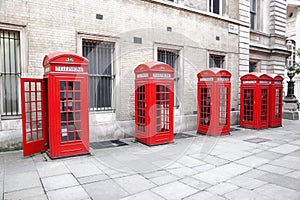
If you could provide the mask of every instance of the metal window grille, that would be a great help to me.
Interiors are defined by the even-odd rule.
[[[178,108],[179,107],[178,94],[179,80],[178,67],[178,52],[177,50],[165,49],[158,49],[157,53],[157,60],[165,63],[172,67],[174,70],[174,107]]]
[[[209,67],[212,68],[223,68],[224,58],[224,56],[214,55],[210,55],[209,58]]]
[[[114,76],[113,73],[113,58],[114,44],[109,42],[90,40],[83,40],[82,49],[83,47],[83,56],[89,60],[88,70],[89,80],[89,109],[92,111],[108,111],[112,110],[112,93]]]
[[[21,114],[19,91],[20,79],[21,72],[20,63],[20,36],[19,32],[10,31],[6,30],[0,30],[0,79],[1,87],[0,85],[1,103],[2,107],[0,110],[2,116],[16,116]]]

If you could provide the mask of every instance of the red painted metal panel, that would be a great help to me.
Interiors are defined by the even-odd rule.
[[[269,120],[270,98],[270,86],[272,78],[269,75],[256,72],[252,72],[241,77],[240,98],[240,126],[247,128],[259,129],[268,128],[269,124]]]
[[[76,54],[68,53],[51,53],[53,54],[46,55],[43,62],[45,70],[44,77],[48,82],[48,89],[49,103],[48,112],[49,134],[49,148],[48,153],[51,158],[57,158],[78,155],[89,153],[89,128],[88,105],[88,81],[87,72],[88,60]]]
[[[174,115],[173,111],[174,107],[174,70],[168,65],[161,62],[147,62],[149,63],[140,64],[135,70],[136,77],[135,82],[135,117],[136,139],[138,141],[148,145],[157,145],[172,142],[174,138],[174,132],[173,127],[174,119]]]
[[[269,116],[270,114],[269,121],[269,127],[278,127],[282,126],[282,105],[283,91],[283,87],[282,83],[283,79],[282,77],[276,74],[269,74],[269,75],[272,79],[272,80],[270,88],[270,111]]]
[[[215,136],[229,134],[230,132],[230,101],[231,85],[230,81],[231,75],[228,71],[218,68],[211,68],[203,71],[197,74],[198,80],[198,100],[197,107],[198,105],[197,124],[197,132],[201,134],[206,134]]]
[[[39,79],[21,78],[21,87],[22,109],[22,126],[23,148],[23,155],[28,156],[36,153],[45,151],[48,147],[48,141],[47,120],[46,105],[47,105],[45,93],[45,83],[43,79]]]

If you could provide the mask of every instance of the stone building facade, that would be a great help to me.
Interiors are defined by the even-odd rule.
[[[300,2],[295,0],[288,0],[287,3],[287,29],[286,33],[287,39],[290,43],[288,46],[289,50],[291,50],[292,54],[288,59],[287,65],[291,65],[294,62],[300,63],[300,58],[296,56],[296,51],[300,51]],[[297,98],[299,102],[300,100],[300,75],[296,75],[293,79],[295,82],[295,95]]]
[[[271,72],[283,74],[287,53],[285,47],[285,0],[257,0],[253,8],[253,0],[198,0],[113,0],[63,1],[5,0],[0,2],[0,55],[1,67],[0,109],[1,113],[0,124],[0,150],[7,150],[21,147],[21,121],[19,77],[43,77],[42,61],[44,56],[52,52],[61,51],[74,52],[87,57],[90,61],[90,68],[97,69],[90,73],[89,85],[90,111],[90,140],[95,141],[126,137],[134,134],[134,68],[140,63],[153,60],[159,60],[169,63],[175,70],[175,92],[176,96],[175,115],[175,131],[195,130],[196,126],[197,101],[197,73],[210,67],[222,67],[232,73],[232,88],[231,93],[232,123],[238,123],[239,97],[239,78],[249,71],[249,63],[255,63],[254,71]],[[106,83],[106,88],[102,87],[100,83]],[[250,28],[253,22],[255,27]]]

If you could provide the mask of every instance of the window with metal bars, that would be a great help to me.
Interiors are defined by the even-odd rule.
[[[178,108],[179,106],[178,95],[179,79],[178,60],[179,54],[178,50],[164,49],[159,48],[157,51],[157,60],[165,63],[172,67],[174,70],[174,107]]]
[[[0,30],[0,88],[1,106],[0,110],[1,112],[1,116],[17,116],[21,114],[20,99],[20,95],[19,90],[21,70],[20,63],[20,36],[19,32],[4,30]]]
[[[224,60],[225,57],[223,56],[218,55],[214,55],[210,54],[209,57],[209,68],[223,68]]]
[[[89,60],[88,71],[89,81],[88,86],[89,84],[89,109],[92,111],[109,111],[113,109],[112,105],[113,83],[114,78],[113,71],[113,61],[114,43],[102,41],[92,40],[88,40],[84,39],[82,44],[82,48],[83,56]]]

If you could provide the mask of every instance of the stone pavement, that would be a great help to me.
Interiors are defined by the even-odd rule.
[[[216,137],[201,135],[183,139],[176,139],[174,143],[150,147],[127,140],[128,146],[103,149],[91,149],[92,155],[54,160],[50,160],[46,154],[38,154],[31,157],[23,158],[22,151],[17,151],[5,153],[0,153],[0,199],[60,200],[93,199],[176,199],[212,199],[216,200],[229,199],[260,199],[264,200],[271,199],[285,200],[300,199],[300,121],[292,121],[284,120],[283,127],[260,130],[243,129],[238,127],[236,131],[232,131],[231,135]],[[187,133],[195,136],[195,131]]]

